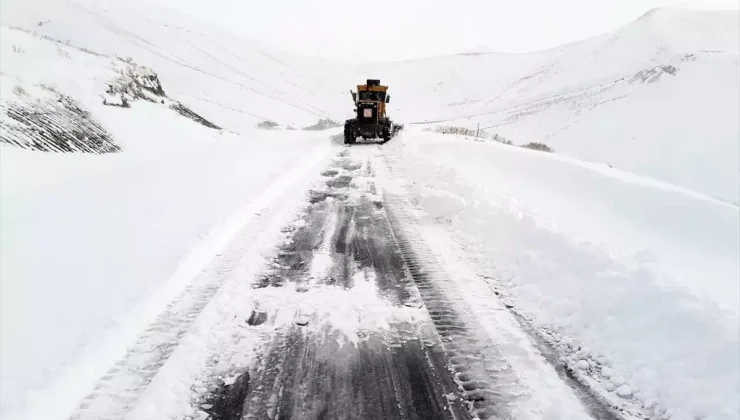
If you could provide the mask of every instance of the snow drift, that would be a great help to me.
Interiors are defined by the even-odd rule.
[[[440,134],[410,131],[391,146],[395,169],[426,215],[427,224],[442,230],[431,232],[427,242],[443,244],[437,248],[442,255],[462,255],[490,285],[490,290],[474,290],[477,296],[502,297],[511,308],[533,324],[541,337],[555,347],[569,366],[599,392],[634,414],[646,413],[653,418],[688,419],[700,418],[731,419],[739,416],[740,332],[738,325],[740,310],[740,224],[737,207],[617,170],[547,153],[507,145],[471,141]],[[447,257],[448,270],[457,271],[453,257]],[[438,238],[447,235],[455,239],[453,247]]]

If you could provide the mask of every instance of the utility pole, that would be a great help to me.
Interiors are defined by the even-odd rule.
[[[477,124],[476,136],[476,140],[478,140],[480,131],[480,123]]]

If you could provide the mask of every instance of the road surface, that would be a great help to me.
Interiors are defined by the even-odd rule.
[[[181,418],[192,420],[299,420],[342,419],[414,420],[449,420],[519,418],[537,418],[620,419],[570,376],[541,342],[531,339],[545,357],[537,356],[534,378],[515,370],[504,348],[487,333],[463,296],[477,291],[461,290],[448,277],[447,269],[436,263],[421,239],[408,234],[403,212],[413,206],[380,187],[378,180],[392,178],[391,163],[382,146],[358,145],[339,151],[328,167],[323,168],[321,183],[309,192],[301,220],[283,227],[284,239],[269,268],[253,279],[240,279],[236,263],[220,263],[208,270],[153,324],[119,363],[112,367],[83,401],[72,418],[76,420],[149,418],[165,405],[188,404],[192,413]],[[202,311],[223,311],[236,325],[229,333],[214,334],[193,328]],[[250,305],[234,306],[222,284],[247,282]],[[219,256],[225,261],[238,261],[241,250],[250,241],[245,239]],[[186,403],[167,394],[176,386],[191,389]],[[189,360],[190,349],[205,356]],[[527,360],[531,360],[531,352],[515,349]],[[542,381],[535,389],[525,381]],[[197,372],[190,376],[180,376],[184,370]],[[539,394],[543,388],[557,396]],[[553,378],[560,385],[551,392]]]

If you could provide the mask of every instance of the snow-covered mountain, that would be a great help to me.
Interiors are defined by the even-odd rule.
[[[740,179],[740,70],[739,63],[740,37],[737,11],[704,11],[664,8],[650,11],[632,23],[604,35],[545,51],[527,54],[474,53],[412,61],[363,66],[355,76],[373,75],[390,84],[399,116],[407,122],[439,121],[445,124],[485,128],[517,143],[544,142],[560,153],[641,174],[735,203],[739,203]]]
[[[102,2],[80,1],[51,2],[43,0],[33,0],[29,2],[11,1],[3,3],[2,23],[5,28],[21,28],[59,43],[60,48],[83,48],[95,54],[111,57],[131,58],[138,64],[151,68],[160,76],[167,94],[192,107],[196,107],[206,119],[218,120],[220,125],[234,131],[253,127],[256,122],[268,119],[277,121],[281,124],[302,127],[337,113],[337,92],[328,88],[330,63],[282,53],[170,10],[143,4],[123,4],[107,1]],[[31,58],[35,51],[24,49],[25,54],[15,54]],[[8,39],[3,45],[11,44],[14,40]]]
[[[140,7],[80,1],[48,4],[43,0],[33,0],[42,6],[11,1],[3,5],[3,24],[29,28],[39,34],[102,54],[129,57],[159,73],[167,90],[185,104],[197,107],[201,114],[236,132],[266,118],[284,125],[305,126],[322,117],[340,121],[351,114],[348,89],[367,78],[377,77],[390,85],[393,99],[391,110],[397,119],[409,123],[426,121],[485,128],[518,143],[545,142],[560,153],[641,174],[738,204],[740,185],[740,121],[740,73],[738,13],[665,8],[652,10],[630,24],[601,36],[546,51],[524,54],[472,53],[403,62],[350,66],[279,52],[177,13],[149,6],[144,13]]]
[[[3,418],[64,418],[153,321],[237,234],[247,238],[244,261],[257,261],[278,238],[271,233],[291,218],[290,210],[302,206],[302,194],[339,148],[333,138],[342,129],[302,130],[326,119],[340,122],[352,113],[349,90],[367,78],[379,78],[391,88],[390,114],[410,128],[391,149],[398,176],[406,168],[421,207],[463,242],[477,235],[468,245],[486,273],[508,278],[520,308],[538,325],[564,335],[574,363],[588,359],[593,373],[609,360],[618,380],[599,378],[614,389],[626,384],[635,405],[667,407],[681,414],[733,417],[738,366],[735,356],[738,303],[737,217],[740,182],[739,13],[660,8],[611,33],[551,50],[519,55],[479,52],[394,63],[349,66],[278,51],[173,11],[135,2],[7,0],[0,11],[0,330],[0,412]],[[419,129],[442,124],[480,127],[521,144],[532,141],[550,144],[555,156],[425,133]],[[240,266],[239,277],[257,276],[257,268]],[[279,125],[273,131],[256,127],[269,119]],[[632,265],[627,268],[616,263],[617,253]],[[650,341],[654,355],[638,341]],[[687,337],[673,348],[667,341]],[[712,394],[690,399],[708,388]]]

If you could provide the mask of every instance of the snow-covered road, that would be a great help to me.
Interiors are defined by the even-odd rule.
[[[521,322],[532,340],[549,345],[579,383],[584,384],[595,394],[630,413],[651,418],[688,419],[705,416],[730,420],[739,416],[740,332],[738,325],[740,262],[740,223],[738,207],[696,193],[600,165],[512,146],[424,132],[409,132],[383,150],[393,169],[387,188],[412,198],[407,209],[416,213],[417,233],[449,273],[466,284],[471,309],[504,303]],[[481,322],[501,344],[501,321],[492,318]]]
[[[620,29],[590,39],[530,55],[475,53],[400,62],[350,65],[293,55],[150,2],[3,0],[0,24],[0,418],[11,420],[186,419],[261,418],[469,418],[474,415],[524,419],[734,420],[740,417],[740,213],[738,206],[738,13],[656,9]],[[352,114],[347,87],[376,76],[394,92],[389,114],[408,128],[389,144],[342,146],[340,124]],[[485,130],[480,140],[434,133],[442,127],[412,121],[436,121]],[[505,138],[517,145],[544,141],[555,154],[493,142]]]
[[[167,309],[142,333],[124,357],[112,366],[74,410],[73,419],[217,418],[222,419],[282,418],[413,419],[519,418],[618,419],[624,414],[574,378],[559,363],[553,349],[530,334],[470,263],[448,261],[456,254],[447,245],[451,237],[424,224],[413,203],[415,198],[398,183],[407,182],[394,159],[399,148],[369,145],[349,148],[333,145],[335,156],[329,166],[309,166],[318,178],[307,193],[292,192],[306,201],[292,222],[278,226],[285,216],[273,217],[270,210],[243,227]],[[262,256],[254,253],[254,242],[263,243],[265,251]]]
[[[521,351],[517,361],[530,363],[530,371],[539,370],[535,383],[530,383],[503,353],[504,349],[479,321],[478,312],[487,309],[489,317],[506,310],[503,306],[470,308],[463,296],[470,293],[450,282],[444,266],[434,263],[433,255],[426,253],[418,239],[412,241],[405,231],[404,196],[390,196],[380,186],[391,176],[382,146],[357,146],[340,153],[333,165],[325,171],[326,183],[310,192],[310,205],[289,242],[281,248],[274,271],[261,278],[256,305],[262,308],[249,315],[274,329],[260,362],[250,371],[252,392],[245,397],[244,419],[273,418],[278,412],[282,418],[402,419],[533,418],[551,414],[561,418],[615,418],[594,399],[566,385],[544,359],[534,355],[531,343],[507,341],[508,347]],[[505,328],[502,316],[496,328]]]
[[[228,153],[208,161],[222,163],[219,169],[189,172],[195,153],[137,162],[136,153],[121,156],[99,182],[87,176],[83,158],[66,183],[53,178],[28,180],[37,188],[79,192],[39,195],[72,225],[54,222],[55,229],[69,229],[98,240],[78,241],[75,248],[48,247],[45,270],[62,268],[72,253],[107,255],[115,244],[106,237],[115,227],[115,238],[137,243],[161,264],[147,266],[132,247],[122,247],[129,270],[118,274],[162,277],[156,284],[128,285],[129,305],[116,290],[103,291],[90,282],[68,282],[26,322],[37,331],[57,313],[78,317],[98,311],[97,323],[115,316],[115,326],[66,321],[58,336],[17,334],[16,349],[57,349],[25,359],[60,367],[44,384],[41,372],[15,365],[16,375],[28,398],[17,419],[224,419],[276,417],[309,419],[330,418],[550,418],[587,419],[690,418],[704,412],[725,420],[737,415],[737,302],[725,292],[737,287],[735,206],[641,178],[545,153],[411,129],[385,145],[341,146],[340,133],[263,133],[253,143],[273,154],[270,165],[240,167],[239,159],[255,163],[248,144],[226,142],[209,153]],[[176,223],[187,236],[212,226],[200,241],[153,243],[141,235],[155,233],[107,225],[107,234],[95,236],[101,228],[90,215],[97,208],[79,186],[97,182],[116,221],[136,216],[150,226]],[[150,185],[117,199],[116,185],[135,163]],[[211,207],[182,207],[193,193],[206,198],[215,183],[230,191]],[[17,211],[13,229],[28,231],[37,220],[31,211]],[[156,191],[165,191],[182,214],[176,217],[157,204]],[[73,266],[88,279],[106,266]],[[605,207],[595,195],[606,191],[621,202]],[[8,192],[4,206],[21,206],[24,195]],[[667,201],[676,205],[671,217],[656,221]],[[91,337],[83,348],[71,339],[84,331]],[[19,317],[25,309],[3,304],[3,312]],[[698,281],[701,270],[712,270],[711,281]],[[188,190],[181,187],[182,176],[193,180]],[[150,209],[143,220],[135,208]],[[33,290],[44,290],[49,285],[33,284]],[[532,173],[544,175],[534,183]]]

